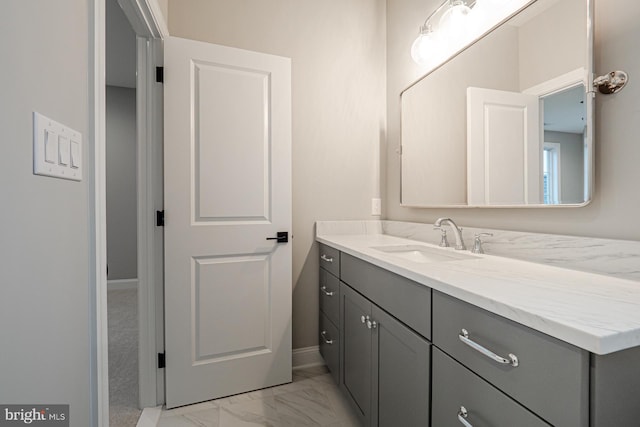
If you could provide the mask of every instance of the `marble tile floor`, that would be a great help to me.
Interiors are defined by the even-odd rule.
[[[158,427],[251,427],[258,426],[281,427],[315,426],[334,427],[355,427],[359,425],[348,404],[324,365],[323,366],[294,370],[292,383],[170,410],[163,409]]]

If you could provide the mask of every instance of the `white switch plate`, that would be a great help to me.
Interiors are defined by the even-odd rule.
[[[76,131],[38,113],[33,112],[33,123],[34,135],[33,140],[34,174],[78,181],[82,181],[82,135]]]
[[[371,213],[371,215],[376,216],[380,216],[381,214],[381,199],[379,198],[372,198]]]

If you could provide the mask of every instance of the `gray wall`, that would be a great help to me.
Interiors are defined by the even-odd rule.
[[[107,237],[107,249],[108,279],[112,280],[137,278],[137,233],[136,146],[136,90],[122,87],[107,86],[106,93],[106,145],[107,165],[106,169]]]
[[[229,1],[171,0],[169,4],[169,28],[171,35],[284,56],[292,58],[293,154],[293,347],[298,348],[317,344],[318,307],[318,274],[317,247],[314,243],[314,221],[322,219],[355,219],[370,218],[371,199],[378,189],[374,182],[374,151],[384,132],[384,55],[385,49],[384,0],[275,0],[267,2],[260,0]]]
[[[640,90],[637,80],[632,80],[621,93],[611,96],[598,95],[596,102],[595,137],[596,151],[595,196],[591,204],[583,208],[515,209],[416,209],[400,207],[400,158],[394,153],[400,142],[400,92],[421,75],[419,67],[411,61],[409,48],[429,10],[441,2],[434,0],[387,0],[387,125],[388,133],[385,214],[387,219],[430,223],[441,216],[452,216],[459,224],[478,227],[640,240],[640,227],[633,227],[640,215],[640,199],[637,195],[637,183],[640,179],[640,170],[637,166],[640,152],[637,136],[640,132],[640,110],[637,100]],[[595,1],[595,71],[601,74],[618,69],[626,70],[631,76],[640,74],[640,57],[637,53],[637,42],[640,38],[640,3],[620,0]]]
[[[0,55],[3,64],[0,82],[0,121],[4,159],[0,177],[0,308],[0,403],[70,403],[71,427],[90,426],[90,300],[88,210],[88,177],[93,171],[85,167],[83,182],[77,182],[33,175],[32,134],[32,112],[37,111],[82,133],[84,146],[84,161],[87,167],[88,149],[92,142],[88,134],[88,2],[84,0],[5,0],[0,15]]]

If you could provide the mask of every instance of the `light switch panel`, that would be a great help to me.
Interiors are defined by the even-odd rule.
[[[34,136],[33,140],[34,174],[60,178],[78,181],[82,181],[82,134],[34,111],[33,116]]]

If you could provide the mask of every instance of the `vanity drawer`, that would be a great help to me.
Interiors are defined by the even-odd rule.
[[[319,298],[320,302],[320,310],[337,326],[339,326],[339,279],[323,269],[320,269],[320,290],[319,288],[320,296]]]
[[[571,427],[584,427],[588,425],[589,356],[588,352],[519,324],[434,290],[433,295],[433,343],[464,365],[553,425]],[[475,343],[505,359],[508,363],[500,363],[471,347]],[[510,361],[511,355],[517,356],[517,366],[512,366]],[[463,336],[463,328],[467,333],[467,340]]]
[[[348,254],[342,253],[341,257],[341,280],[346,283],[382,308],[426,338],[431,340],[431,288],[405,278]]]
[[[323,244],[319,244],[320,260],[320,266],[331,273],[337,277],[339,277],[340,269],[340,252],[336,249]]]
[[[322,313],[320,313],[320,352],[326,363],[336,384],[339,384],[339,359],[340,355],[339,346],[339,332],[336,326]]]
[[[436,348],[433,351],[432,425],[439,427],[459,427],[465,424],[458,418],[462,417],[470,425],[474,427],[550,427],[547,423],[542,420],[479,377]],[[461,406],[466,410],[466,418],[461,415]]]

